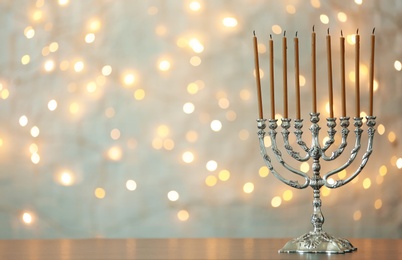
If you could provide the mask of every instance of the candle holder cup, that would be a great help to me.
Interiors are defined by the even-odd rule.
[[[332,170],[321,176],[321,169],[320,160],[331,162],[338,158],[344,151],[347,144],[347,140],[349,132],[349,117],[340,117],[340,125],[342,129],[341,136],[341,142],[338,147],[334,150],[330,156],[326,155],[326,150],[335,143],[336,123],[336,118],[327,118],[328,138],[322,147],[319,142],[319,133],[321,128],[318,123],[320,119],[318,113],[310,113],[310,118],[311,124],[310,129],[312,137],[312,142],[309,148],[302,138],[303,119],[298,119],[294,120],[294,124],[296,140],[297,145],[304,151],[305,155],[301,156],[299,152],[296,152],[289,142],[289,129],[291,126],[291,119],[285,118],[281,119],[281,124],[284,147],[287,153],[294,159],[299,162],[305,162],[312,160],[311,168],[312,172],[311,176],[306,173],[292,167],[283,158],[281,152],[278,148],[276,134],[278,125],[276,119],[269,119],[267,132],[271,140],[271,147],[272,153],[283,167],[290,172],[300,176],[304,179],[304,183],[300,183],[296,180],[291,180],[284,177],[275,169],[269,156],[265,145],[264,138],[266,134],[265,130],[267,126],[267,119],[257,119],[258,133],[261,154],[267,167],[274,176],[282,182],[296,189],[304,189],[310,186],[313,190],[313,213],[311,219],[313,230],[297,238],[293,239],[286,243],[284,247],[278,251],[281,253],[318,253],[335,254],[351,252],[357,249],[346,239],[337,238],[323,231],[322,227],[324,222],[324,217],[321,210],[320,188],[324,186],[331,189],[336,189],[348,183],[358,176],[367,163],[372,152],[376,120],[376,116],[366,116],[367,124],[368,141],[367,148],[356,171],[347,178],[338,180],[334,180],[330,177],[340,172],[350,166],[355,159],[361,147],[362,127],[363,126],[362,117],[354,117],[354,123],[355,143],[347,160],[344,164]]]

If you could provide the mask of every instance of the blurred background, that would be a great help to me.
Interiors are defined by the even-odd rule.
[[[1,0],[0,8],[0,239],[42,238],[135,237],[296,237],[310,230],[312,189],[295,190],[278,181],[268,170],[259,152],[256,120],[258,116],[252,37],[254,29],[258,38],[265,115],[269,115],[269,59],[267,50],[270,33],[275,43],[276,117],[282,118],[282,63],[281,40],[285,30],[288,38],[288,60],[289,116],[294,119],[294,67],[293,36],[298,33],[300,49],[300,74],[304,136],[309,144],[309,114],[311,107],[311,73],[310,38],[313,24],[317,35],[318,110],[322,115],[320,140],[325,142],[327,109],[327,79],[325,39],[329,27],[332,38],[335,116],[340,117],[339,38],[342,30],[346,40],[347,111],[350,116],[354,117],[354,36],[358,28],[361,36],[361,116],[367,115],[368,107],[368,79],[370,36],[375,26],[376,42],[374,113],[377,117],[374,151],[366,167],[358,178],[340,189],[322,189],[323,213],[326,218],[324,229],[335,236],[402,238],[401,170],[402,166],[401,135],[402,69],[402,2],[395,0],[380,1],[352,0],[344,1],[296,0],[274,1],[250,0],[171,0],[130,1],[126,0]],[[355,140],[352,126],[345,155],[332,163],[322,162],[322,173],[326,172],[344,163]],[[362,148],[354,164],[334,178],[344,178],[356,169],[367,146],[367,133],[364,125]],[[309,164],[296,164],[286,157],[287,162],[311,174]],[[277,170],[289,178],[295,178],[278,166]],[[338,129],[335,146],[340,144]]]

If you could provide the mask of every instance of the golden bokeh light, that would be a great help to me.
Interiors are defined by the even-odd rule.
[[[280,196],[276,196],[272,198],[271,202],[271,206],[275,208],[279,207],[282,203],[282,198]]]
[[[254,184],[252,182],[248,182],[244,184],[243,187],[243,192],[248,194],[253,192],[254,190]]]
[[[216,185],[217,183],[217,177],[213,175],[208,175],[205,180],[205,184],[210,187],[212,187]]]
[[[126,186],[127,190],[132,191],[136,190],[137,186],[137,183],[133,180],[127,180],[126,182]]]
[[[269,175],[269,171],[268,167],[264,166],[262,166],[261,168],[260,166],[259,172],[259,176],[265,178],[263,177],[267,177]]]
[[[103,199],[106,195],[106,191],[102,188],[99,187],[95,189],[94,193],[95,197],[99,199]]]
[[[178,219],[181,221],[183,221],[183,222],[188,220],[190,215],[189,216],[189,212],[186,210],[180,210],[177,214]]]
[[[218,174],[218,176],[219,180],[224,181],[225,181],[229,180],[230,176],[230,172],[228,170],[224,169],[225,170],[221,170]]]

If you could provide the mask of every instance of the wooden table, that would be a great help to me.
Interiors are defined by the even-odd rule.
[[[112,259],[116,260],[133,259],[332,259],[374,259],[378,260],[389,259],[402,259],[402,239],[349,239],[358,250],[352,253],[335,255],[317,254],[279,254],[277,250],[283,246],[287,239],[241,239],[219,238],[193,239],[178,239],[172,238],[170,239],[81,239],[74,240],[70,239],[54,240],[0,240],[0,259],[15,260],[28,260],[87,259],[105,260]]]

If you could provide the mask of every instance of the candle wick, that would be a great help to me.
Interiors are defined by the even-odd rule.
[[[327,33],[329,36],[329,32],[330,28],[327,29]]]
[[[357,29],[356,34],[359,34],[359,29]]]
[[[256,36],[255,31],[254,29],[253,31],[253,35]]]
[[[272,41],[272,34],[270,34],[270,38]]]
[[[343,31],[341,29],[341,35],[343,38]]]
[[[313,25],[312,30],[314,33],[315,29],[315,25]]]
[[[375,34],[375,28],[374,26],[372,33],[373,34]]]
[[[285,37],[286,35],[286,31],[285,29],[283,36]]]
[[[298,35],[298,31],[296,31],[295,37],[299,36]]]

